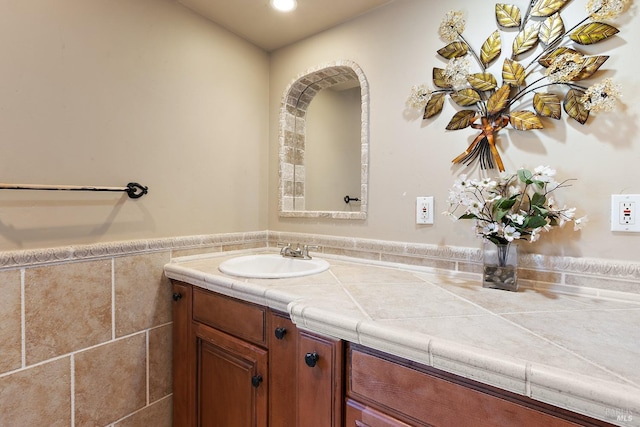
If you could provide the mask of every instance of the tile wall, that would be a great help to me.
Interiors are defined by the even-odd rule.
[[[0,254],[0,360],[0,426],[114,426],[160,427],[172,425],[172,307],[171,288],[162,268],[174,256],[210,251],[232,250],[266,245],[266,233],[259,233],[130,242],[35,251],[4,252]]]
[[[28,251],[0,252],[0,422],[1,426],[170,426],[172,422],[172,388],[171,369],[172,347],[171,290],[162,268],[172,257],[273,246],[280,242],[320,245],[323,254],[342,255],[378,261],[465,272],[479,272],[481,261],[479,250],[471,248],[449,248],[432,245],[280,232],[263,231],[124,242]],[[521,256],[519,273],[524,285],[554,291],[640,299],[640,264],[589,259],[547,257],[539,255]]]

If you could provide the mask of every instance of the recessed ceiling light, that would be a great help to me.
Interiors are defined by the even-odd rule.
[[[286,12],[287,12],[291,11],[295,9],[297,5],[296,0],[271,0],[270,3],[273,8],[279,11]]]

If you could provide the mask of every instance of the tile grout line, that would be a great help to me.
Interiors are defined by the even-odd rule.
[[[525,366],[525,395],[528,397],[532,398],[532,387],[531,383],[532,367],[531,363],[527,362]]]
[[[145,333],[146,358],[146,405],[144,406],[149,406],[150,402],[150,348],[149,344],[150,338],[150,334],[148,328]]]
[[[115,340],[116,336],[115,315],[115,258],[112,257],[111,260],[111,312],[112,320],[111,325],[112,333],[111,340]]]
[[[20,271],[21,300],[21,368],[26,368],[26,313],[25,306],[26,302],[25,291],[25,270],[23,267]]]
[[[355,299],[349,290],[345,288],[344,284],[332,271],[328,271],[335,279],[343,290],[358,309],[368,320],[373,320],[371,316],[367,313],[363,306]]]
[[[71,427],[75,427],[75,356],[73,353],[70,357],[70,386],[71,398],[70,400],[71,404]]]

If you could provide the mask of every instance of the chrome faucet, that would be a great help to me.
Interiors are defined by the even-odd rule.
[[[306,260],[313,259],[309,254],[309,250],[315,250],[319,249],[319,246],[315,246],[305,245],[301,248],[299,244],[297,244],[295,249],[293,248],[291,243],[285,244],[280,244],[277,246],[282,246],[280,253],[283,257],[296,258],[301,258]]]

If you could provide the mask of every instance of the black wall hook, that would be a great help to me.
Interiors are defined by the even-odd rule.
[[[358,198],[352,198],[348,195],[347,195],[342,199],[344,200],[346,204],[348,204],[352,201],[360,201],[360,199]]]

